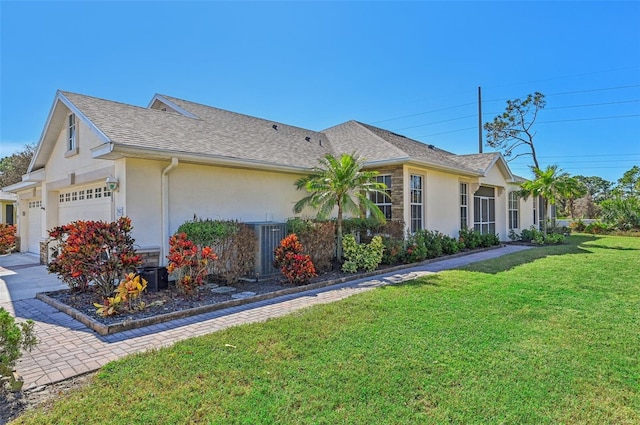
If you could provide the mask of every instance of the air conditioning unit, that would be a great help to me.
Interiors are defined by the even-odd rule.
[[[279,270],[272,265],[275,259],[274,252],[279,245],[281,240],[287,235],[286,223],[261,222],[255,223],[246,223],[253,228],[256,233],[257,241],[257,245],[255,263],[255,277],[261,278],[267,276],[271,276],[279,273]]]

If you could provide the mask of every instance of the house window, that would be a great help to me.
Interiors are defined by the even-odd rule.
[[[463,229],[468,228],[468,183],[460,183],[460,228]]]
[[[378,183],[382,183],[386,185],[386,190],[385,188],[386,197],[384,194],[375,192],[370,194],[370,199],[380,210],[384,215],[387,220],[391,220],[392,216],[391,208],[392,204],[391,199],[391,175],[382,175],[380,176],[376,176],[375,181]]]
[[[423,176],[411,175],[410,178],[410,219],[410,227],[412,234],[419,230],[423,229]]]
[[[76,141],[77,143],[76,118],[74,114],[70,114],[68,117],[68,128],[67,126],[68,131],[67,136],[68,134],[67,143],[67,151],[74,151],[77,146]]]
[[[495,191],[493,187],[482,186],[474,193],[474,230],[482,234],[495,234]]]
[[[518,218],[519,210],[519,199],[518,195],[516,191],[510,191],[509,194],[508,205],[509,225],[509,229],[519,229],[519,222]]]

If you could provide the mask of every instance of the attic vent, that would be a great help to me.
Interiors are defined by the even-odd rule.
[[[430,149],[435,149],[435,146],[433,144],[429,144],[428,147]]]
[[[308,142],[310,141],[310,137],[308,136],[304,138],[306,139],[305,140]]]
[[[275,124],[273,124],[272,127],[274,130],[278,130],[278,126]]]

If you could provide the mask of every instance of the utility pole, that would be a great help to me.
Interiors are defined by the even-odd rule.
[[[478,135],[479,149],[479,153],[483,153],[483,139],[482,135],[483,127],[482,129],[483,124],[482,115],[482,107],[481,92],[481,88],[479,85],[478,90]]]

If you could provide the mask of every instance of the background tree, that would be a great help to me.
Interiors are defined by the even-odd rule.
[[[559,203],[562,204],[563,211],[571,218],[573,218],[575,213],[575,201],[587,194],[587,189],[580,180],[567,174],[560,177],[561,181],[559,182],[560,196]]]
[[[384,215],[376,205],[369,198],[370,193],[380,193],[386,196],[386,184],[375,181],[378,171],[362,171],[362,160],[354,154],[344,154],[338,159],[329,153],[319,160],[320,167],[315,167],[310,175],[298,179],[295,183],[297,189],[306,191],[310,194],[297,202],[294,207],[294,213],[300,213],[307,206],[317,210],[317,217],[321,219],[328,219],[332,213],[337,207],[336,232],[336,257],[339,262],[342,258],[342,240],[343,236],[342,223],[344,213],[350,213],[356,216],[361,216],[363,212],[369,211],[375,217],[384,222]]]
[[[598,203],[610,197],[613,183],[609,181],[597,176],[593,176],[587,177],[580,175],[574,177],[578,180],[584,185],[587,191],[586,196],[590,196],[594,203]]]
[[[22,151],[15,153],[12,155],[0,159],[0,188],[20,182],[22,179],[22,175],[26,173],[35,151],[35,144],[27,144]]]
[[[640,196],[640,166],[633,166],[630,170],[626,171],[623,175],[617,182],[618,184],[614,190],[618,194],[624,197],[636,197]]]
[[[524,100],[520,99],[508,100],[505,112],[495,117],[493,121],[483,125],[486,132],[487,145],[499,150],[503,152],[503,154],[509,161],[521,156],[527,155],[531,155],[533,162],[534,168],[540,168],[534,144],[534,138],[536,134],[532,128],[536,120],[539,111],[545,107],[546,102],[542,93],[536,92],[527,96]],[[525,145],[529,151],[523,153],[515,154],[516,149]]]

